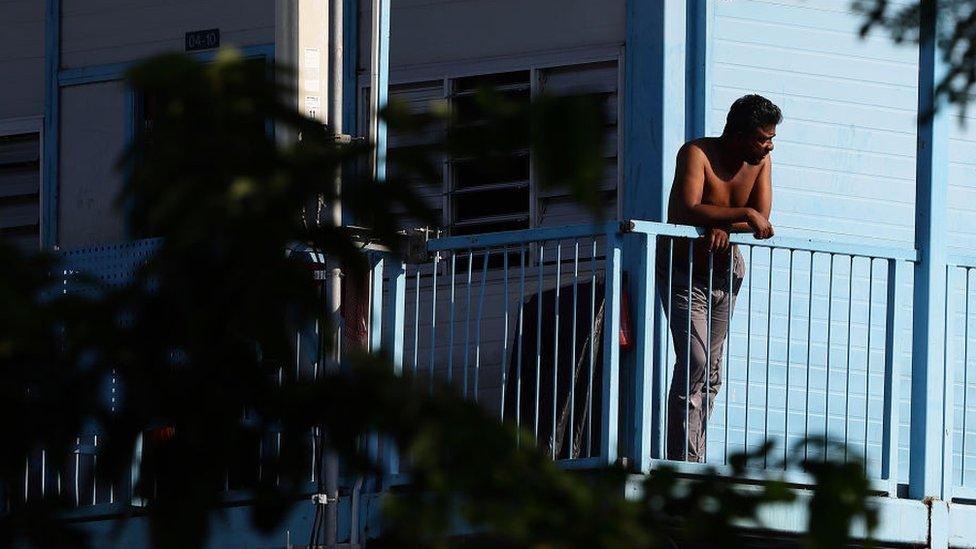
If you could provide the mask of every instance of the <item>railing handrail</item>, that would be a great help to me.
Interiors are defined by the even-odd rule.
[[[761,240],[745,233],[735,233],[730,236],[730,242],[745,245],[845,255],[916,262],[919,258],[916,250],[909,248],[810,238],[779,236]],[[629,232],[660,236],[698,238],[704,234],[705,229],[693,226],[638,220],[627,220],[620,225]]]
[[[435,238],[428,241],[427,248],[430,252],[473,249],[603,235],[617,231],[671,237],[698,238],[704,234],[705,228],[692,226],[641,220],[626,220],[622,222],[611,221],[555,227],[547,227],[497,232],[493,233]],[[843,241],[830,239],[777,236],[762,240],[745,233],[731,234],[730,241],[735,244],[882,259],[900,260],[918,262],[918,252],[914,248]],[[950,264],[976,267],[976,256],[949,255]]]
[[[976,268],[976,256],[952,253],[948,254],[946,259],[947,265],[953,267]]]
[[[492,247],[506,245],[519,244],[584,237],[598,236],[619,231],[620,225],[616,220],[596,223],[514,230],[472,235],[442,237],[429,240],[427,244],[427,249],[432,252],[437,251],[462,250]]]

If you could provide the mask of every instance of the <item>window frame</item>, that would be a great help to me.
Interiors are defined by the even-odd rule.
[[[551,52],[529,56],[517,56],[504,59],[486,59],[469,62],[455,62],[418,65],[391,70],[390,86],[417,85],[427,82],[441,81],[441,99],[450,100],[454,81],[462,78],[500,73],[529,71],[530,99],[534,101],[541,91],[541,75],[547,70],[601,63],[616,63],[616,79],[617,99],[616,118],[617,156],[615,214],[618,219],[622,211],[623,169],[625,165],[624,130],[624,96],[622,92],[625,78],[624,51],[622,45],[610,48],[594,48],[573,51],[567,50]],[[441,185],[441,229],[450,230],[453,218],[452,205],[452,176],[450,159],[443,158]],[[529,228],[539,228],[540,201],[533,157],[529,154]],[[369,93],[368,74],[361,72],[357,87],[357,94],[360,103]]]

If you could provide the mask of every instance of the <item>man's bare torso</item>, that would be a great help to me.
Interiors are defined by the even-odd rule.
[[[693,154],[703,157],[701,163],[695,162],[704,170],[701,203],[721,207],[750,207],[759,209],[756,190],[762,169],[768,158],[754,165],[739,159],[734,161],[721,149],[720,138],[700,138],[687,143],[679,155],[675,181],[670,194],[668,209],[668,222],[677,224],[697,225],[689,216],[680,195],[679,183],[681,178],[687,176],[681,169],[692,165],[687,156]],[[659,254],[668,254],[675,265],[681,265],[687,262],[689,241],[685,239],[671,239],[673,246],[667,245],[668,239],[659,239]],[[696,241],[694,251],[694,270],[696,275],[705,276],[710,255],[704,242]],[[719,272],[727,271],[731,255],[718,253],[712,260],[715,269]]]
[[[719,147],[719,138],[700,138],[690,142],[688,146],[697,148],[703,152],[705,157],[704,187],[701,202],[705,204],[727,207],[740,207],[751,206],[750,199],[763,164],[752,165],[742,161],[737,162],[738,166],[728,166]],[[669,201],[668,212],[668,222],[680,224],[694,224],[686,217],[686,213],[676,196],[673,186]]]

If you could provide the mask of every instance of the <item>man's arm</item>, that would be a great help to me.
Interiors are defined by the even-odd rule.
[[[755,210],[768,222],[771,211],[772,193],[771,182],[772,160],[771,155],[767,156],[762,165],[755,184],[746,205]],[[748,222],[741,221],[732,223],[728,226],[729,232],[756,232],[755,228]],[[773,236],[773,230],[770,224],[768,237]]]
[[[741,222],[749,226],[750,207],[730,207],[702,204],[705,176],[705,155],[696,145],[686,144],[679,151],[676,161],[675,179],[673,186],[676,198],[679,202],[684,214],[685,221],[691,224],[706,226],[727,226],[731,224]]]

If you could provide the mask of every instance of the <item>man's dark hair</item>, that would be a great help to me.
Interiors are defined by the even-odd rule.
[[[757,94],[750,94],[737,99],[732,105],[728,113],[725,128],[723,134],[737,133],[742,134],[749,133],[760,127],[779,124],[782,120],[781,110],[773,103],[764,97]]]

